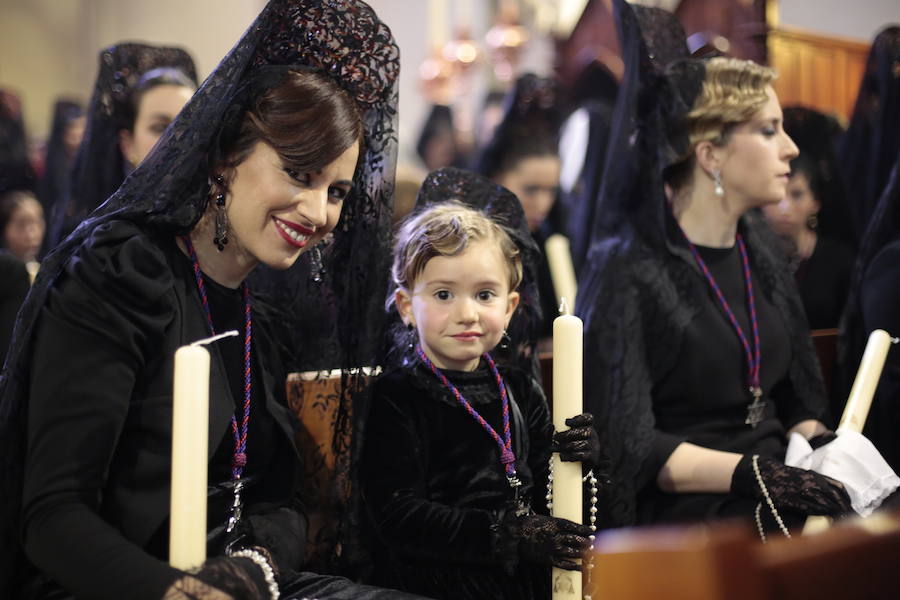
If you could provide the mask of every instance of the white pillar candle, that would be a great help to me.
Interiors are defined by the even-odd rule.
[[[577,284],[572,262],[569,239],[560,234],[553,234],[546,240],[544,248],[558,305],[562,304],[563,297],[571,307],[575,307]]]
[[[583,413],[582,384],[583,354],[583,324],[580,318],[570,315],[565,297],[561,304],[561,315],[553,321],[553,354],[552,415],[555,431],[566,431],[565,419]],[[558,453],[553,453],[553,516],[567,519],[579,523],[583,522],[582,505],[582,466],[580,462],[562,462]],[[582,596],[582,572],[553,568],[551,584],[553,600],[580,600]]]
[[[863,429],[892,340],[888,333],[879,329],[871,332],[838,428],[851,429],[859,434]]]
[[[205,347],[198,345],[180,347],[175,354],[172,441],[172,462],[169,563],[176,568],[186,570],[201,565],[206,559],[207,513],[209,376],[210,370],[210,355]]]

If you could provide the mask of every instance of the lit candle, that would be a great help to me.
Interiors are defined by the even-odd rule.
[[[583,349],[583,324],[580,318],[569,314],[568,304],[563,297],[560,309],[561,315],[553,321],[553,365],[552,414],[555,431],[566,431],[565,419],[583,413],[582,387]],[[579,523],[583,521],[582,506],[582,466],[580,462],[562,462],[558,453],[553,453],[553,516],[567,519]],[[553,568],[551,584],[553,600],[569,599],[580,600],[582,595],[582,572]]]
[[[563,299],[568,301],[569,306],[575,307],[577,284],[571,257],[569,239],[560,234],[553,234],[546,240],[544,248],[558,305],[562,305]]]
[[[210,357],[206,348],[198,344],[180,347],[175,354],[172,441],[172,462],[169,563],[176,568],[185,570],[200,566],[206,559],[207,515],[208,423]]]
[[[837,430],[845,429],[861,433],[865,424],[873,398],[892,340],[891,336],[885,331],[879,329],[871,332]],[[824,516],[809,516],[802,531],[805,535],[817,533],[826,529],[830,526],[831,520]]]

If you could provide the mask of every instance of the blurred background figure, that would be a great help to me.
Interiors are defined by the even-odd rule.
[[[71,192],[66,203],[55,205],[49,242],[53,247],[66,236],[95,208],[101,204],[117,189],[129,172],[142,161],[167,127],[191,97],[197,86],[196,70],[190,55],[182,48],[160,47],[137,43],[121,43],[102,50],[99,57],[99,70],[88,111],[86,128],[72,173]]]
[[[522,206],[529,230],[539,248],[543,249],[544,243],[551,234],[564,232],[564,218],[557,203],[560,171],[560,160],[558,150],[560,115],[556,82],[527,73],[519,78],[506,100],[504,115],[487,145],[480,152],[474,169],[514,193]],[[555,292],[547,260],[543,256],[536,268],[543,321],[539,328],[539,337],[546,338],[552,334],[552,321],[558,314]]]
[[[833,118],[815,110],[801,107],[791,107],[784,110],[784,129],[797,145],[801,153],[791,163],[791,172],[785,197],[780,203],[764,206],[762,210],[769,224],[780,239],[798,285],[811,330],[837,328],[846,301],[855,254],[856,238],[845,196],[845,187],[838,171],[834,141],[840,133],[840,127]]]
[[[56,204],[68,200],[71,172],[77,152],[83,137],[86,124],[84,108],[80,102],[69,99],[58,99],[54,106],[50,135],[46,143],[43,161],[43,171],[37,184],[37,195],[43,209],[44,215],[51,215]]]
[[[839,148],[839,156],[845,180],[851,193],[849,199],[855,219],[856,230],[860,235],[865,231],[872,214],[886,184],[900,148],[900,26],[892,25],[881,30],[873,40],[848,129]]]
[[[17,95],[5,90],[0,90],[0,192],[19,189],[34,190],[35,186],[35,175],[28,158],[28,150],[25,129],[22,117],[21,102]]]
[[[26,264],[33,278],[37,271],[37,260],[43,243],[46,226],[42,207],[32,192],[24,190],[16,190],[0,195],[0,232],[2,232],[2,246],[21,261]]]

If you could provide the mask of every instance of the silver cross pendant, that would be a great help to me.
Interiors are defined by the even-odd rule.
[[[765,402],[761,400],[762,392],[760,388],[754,386],[749,389],[753,397],[752,403],[747,406],[747,416],[744,422],[754,428],[763,421],[763,414],[766,404]]]

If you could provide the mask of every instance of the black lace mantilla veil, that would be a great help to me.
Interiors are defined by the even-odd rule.
[[[224,134],[219,125],[236,126],[240,120],[226,117],[243,107],[247,88],[266,64],[318,69],[334,78],[358,103],[363,115],[364,147],[351,196],[346,202],[328,255],[334,265],[325,284],[336,296],[334,319],[341,324],[334,367],[374,364],[384,318],[382,300],[386,292],[389,254],[388,242],[397,145],[396,117],[399,52],[390,31],[369,6],[360,0],[272,0],[202,85],[152,151],[119,189],[46,258],[19,317],[0,386],[0,545],[4,558],[0,567],[0,591],[15,566],[6,557],[16,545],[16,521],[20,501],[31,331],[51,287],[69,258],[96,231],[115,219],[131,220],[150,230],[173,235],[185,234],[198,222],[207,205],[209,167],[216,154],[215,141]],[[299,261],[295,268],[281,274],[281,282],[302,294],[308,293],[302,282],[308,278],[307,261]],[[301,313],[307,297],[297,297],[288,305],[266,307]],[[312,338],[292,341],[313,354],[321,340]]]
[[[87,112],[87,120],[84,136],[72,168],[72,183],[68,198],[58,203],[49,219],[48,238],[51,247],[62,239],[93,210],[113,194],[126,177],[129,167],[119,148],[119,131],[131,127],[129,115],[133,116],[131,95],[134,87],[145,73],[154,69],[169,67],[179,70],[196,85],[197,76],[193,60],[185,50],[177,47],[159,47],[136,42],[124,42],[104,48],[99,54],[99,66],[97,78]]]
[[[507,350],[497,347],[491,354],[501,363],[514,366],[534,374],[539,374],[536,361],[537,325],[542,317],[537,287],[536,271],[540,253],[529,231],[523,210],[516,196],[505,188],[474,172],[451,167],[447,167],[432,172],[425,179],[417,197],[414,214],[433,204],[454,200],[481,211],[501,225],[511,237],[521,253],[523,269],[523,278],[519,288],[520,302],[508,328],[510,340]],[[396,308],[392,306],[390,312],[391,330],[394,352],[389,358],[388,365],[394,366],[417,359],[409,349],[410,335],[400,320]]]
[[[665,40],[672,40],[673,18],[663,18],[657,10],[639,17],[625,0],[613,1],[625,71],[615,105],[606,164],[587,261],[581,278],[576,312],[585,322],[585,410],[594,414],[611,460],[611,484],[601,499],[598,526],[613,527],[636,523],[636,476],[649,451],[653,432],[652,373],[663,374],[672,368],[681,348],[681,335],[707,293],[697,267],[682,239],[669,233],[673,219],[664,194],[664,171],[690,151],[685,118],[701,90],[706,64],[698,59],[675,60],[663,69],[664,61],[680,53],[665,49]],[[755,275],[761,280],[763,291],[792,322],[806,324],[799,300],[785,290],[792,284],[785,265],[769,250],[776,247],[758,216],[750,214],[743,216],[739,225],[747,243]],[[792,363],[791,378],[799,397],[814,397],[824,402],[824,389],[817,365],[805,358],[815,356],[808,336],[796,335],[792,342],[794,354],[804,357]]]

